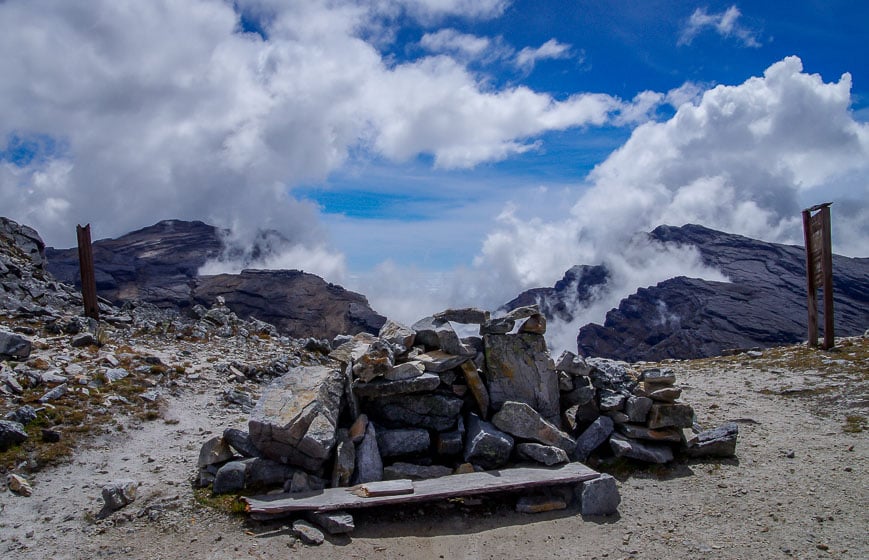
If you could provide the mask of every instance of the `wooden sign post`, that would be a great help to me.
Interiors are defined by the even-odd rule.
[[[822,348],[828,350],[834,346],[833,295],[832,255],[831,236],[830,203],[823,203],[802,211],[804,229],[806,256],[806,269],[808,300],[808,347],[816,347],[818,335],[818,317],[817,294],[818,287],[822,287],[824,300],[824,340]]]
[[[99,310],[97,298],[90,230],[90,223],[85,226],[77,225],[77,231],[78,251],[81,277],[82,293],[85,316],[99,320]]]

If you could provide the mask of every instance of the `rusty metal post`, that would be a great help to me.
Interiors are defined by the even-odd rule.
[[[90,228],[90,223],[85,226],[78,225],[77,230],[78,250],[81,278],[81,288],[84,306],[84,315],[99,321],[99,310],[97,298],[91,239]]]
[[[816,347],[818,336],[818,316],[817,291],[820,284],[824,293],[824,338],[823,349],[831,349],[834,345],[833,290],[830,203],[823,203],[804,210],[802,214],[803,218],[806,258],[807,297],[808,315],[808,347]]]

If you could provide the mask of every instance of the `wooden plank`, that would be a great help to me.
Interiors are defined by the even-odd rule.
[[[351,488],[352,494],[365,498],[410,494],[414,493],[414,486],[412,481],[408,479],[401,479],[390,481],[378,481],[358,485]]]
[[[291,495],[287,494],[243,498],[247,503],[246,509],[257,519],[264,519],[297,511],[328,511],[395,504],[429,501],[461,496],[528,489],[534,487],[577,483],[598,478],[600,474],[583,464],[574,462],[558,467],[523,467],[453,475],[413,482],[413,494],[367,497],[355,495],[352,488],[332,488],[317,492]]]
[[[817,285],[815,275],[815,260],[813,256],[812,222],[811,217],[811,209],[807,209],[802,211],[806,257],[807,306],[808,316],[808,339],[807,344],[809,348],[817,347],[818,325],[817,296]]]

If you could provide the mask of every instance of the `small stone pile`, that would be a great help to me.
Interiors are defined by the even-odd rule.
[[[729,457],[735,454],[738,425],[730,423],[713,430],[702,431],[696,423],[694,411],[691,406],[678,400],[682,390],[675,385],[675,374],[670,368],[648,368],[637,373],[621,363],[599,358],[581,359],[567,353],[559,361],[585,365],[574,369],[580,375],[572,381],[585,389],[592,387],[594,398],[566,410],[565,421],[580,428],[586,419],[595,418],[578,437],[575,459],[583,462],[606,441],[613,455],[650,463],[668,463],[674,459],[674,451],[694,457]]]
[[[266,387],[250,415],[247,432],[230,428],[204,445],[199,460],[199,483],[219,494],[249,489],[267,489],[295,493],[388,480],[434,478],[458,473],[501,468],[524,461],[551,466],[605,454],[661,464],[673,460],[674,447],[690,454],[732,455],[735,449],[735,426],[704,433],[695,432],[692,407],[677,400],[681,392],[670,369],[650,369],[637,373],[621,363],[602,359],[584,359],[565,351],[555,363],[547,351],[544,336],[547,322],[536,306],[518,308],[503,317],[492,318],[489,312],[475,309],[450,310],[419,320],[410,327],[389,320],[376,335],[337,336],[331,364],[294,367]],[[479,326],[479,336],[459,337],[452,323]],[[603,513],[615,513],[614,504]]]

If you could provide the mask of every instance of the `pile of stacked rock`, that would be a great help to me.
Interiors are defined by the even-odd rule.
[[[547,322],[536,306],[518,308],[504,317],[492,318],[488,312],[475,309],[448,310],[421,320],[409,327],[388,320],[377,336],[363,334],[335,338],[331,365],[294,367],[266,387],[249,418],[249,433],[231,430],[205,444],[199,460],[201,485],[213,483],[216,494],[248,488],[278,486],[290,493],[393,479],[424,479],[471,471],[501,468],[517,462],[535,462],[550,466],[571,461],[585,461],[595,452],[660,463],[673,460],[673,446],[691,447],[695,453],[733,451],[736,435],[726,431],[728,446],[711,447],[709,434],[684,433],[693,426],[693,410],[677,400],[680,393],[669,370],[649,369],[638,375],[623,364],[601,359],[583,359],[567,351],[554,363],[543,340]],[[479,325],[479,336],[460,337],[452,324]]]

